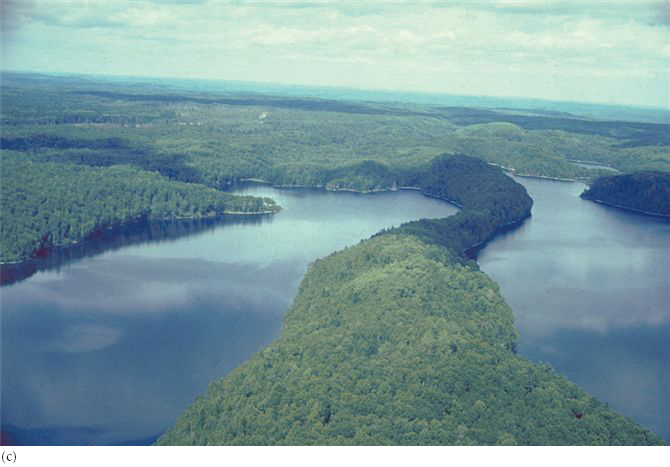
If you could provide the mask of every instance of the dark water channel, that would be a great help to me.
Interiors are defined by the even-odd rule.
[[[143,224],[103,241],[60,252],[47,263],[30,266],[24,279],[0,289],[2,304],[1,338],[2,416],[3,442],[23,444],[148,444],[173,424],[177,416],[213,381],[225,375],[278,336],[283,317],[310,262],[374,234],[381,229],[423,217],[445,217],[458,211],[453,205],[410,191],[371,194],[335,193],[316,190],[278,190],[258,185],[239,189],[245,193],[273,197],[284,209],[274,216],[229,218],[221,222]]]

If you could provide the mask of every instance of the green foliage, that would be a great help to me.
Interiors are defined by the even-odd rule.
[[[517,338],[511,310],[505,303],[496,284],[460,255],[468,247],[487,238],[498,228],[527,216],[532,203],[524,189],[510,178],[483,162],[462,156],[437,158],[426,173],[419,175],[423,191],[459,202],[464,209],[450,220],[412,222],[312,263],[286,316],[281,337],[222,380],[214,383],[177,421],[175,426],[157,441],[161,445],[246,444],[443,445],[658,444],[662,441],[630,420],[616,414],[544,365],[531,363],[515,354]]]
[[[158,444],[196,445],[335,444],[354,445],[637,444],[660,444],[660,440],[628,419],[617,415],[545,365],[530,363],[513,352],[516,340],[512,314],[500,294],[497,285],[471,265],[456,265],[448,249],[405,235],[378,236],[313,263],[287,316],[281,337],[225,378],[211,385],[178,420],[175,427],[158,440]]]
[[[305,277],[279,339],[222,380],[214,383],[159,441],[164,444],[660,444],[659,438],[611,411],[544,365],[533,364],[515,354],[516,336],[512,316],[496,285],[463,256],[467,249],[482,243],[497,231],[528,216],[532,203],[525,190],[497,169],[465,156],[436,156],[463,153],[530,175],[588,178],[601,172],[572,165],[569,160],[597,161],[625,170],[646,169],[670,172],[668,125],[592,121],[575,117],[461,108],[196,93],[155,92],[88,79],[26,78],[14,77],[2,86],[2,248],[2,261],[24,259],[46,245],[79,241],[107,226],[139,218],[208,216],[230,211],[276,211],[272,200],[233,197],[204,186],[219,188],[244,178],[261,178],[280,185],[301,185],[368,191],[406,186],[419,187],[424,193],[458,202],[464,209],[449,219],[411,222],[314,263]]]
[[[670,174],[655,172],[638,172],[634,173],[597,178],[581,196],[585,198],[624,208],[651,214],[670,217]]]
[[[477,159],[459,155],[457,156],[445,156],[435,159],[427,171],[419,177],[419,185],[424,193],[452,201],[464,208],[457,215],[442,219],[424,219],[404,224],[400,228],[390,231],[410,234],[450,248],[461,254],[470,248],[483,244],[500,229],[519,222],[531,214],[532,200],[528,195],[524,187],[514,181],[499,170]]]
[[[401,186],[404,173],[425,168],[435,156],[446,152],[467,154],[530,175],[565,178],[591,178],[604,172],[571,164],[571,160],[592,161],[611,165],[623,171],[650,170],[670,172],[670,125],[630,122],[610,122],[581,119],[574,116],[495,110],[325,100],[185,92],[174,94],[106,83],[57,80],[42,82],[14,77],[3,85],[2,148],[23,151],[43,160],[101,166],[128,164],[183,181],[196,182],[219,188],[242,178],[263,178],[278,184],[322,186],[366,191]],[[357,165],[363,160],[377,165],[374,175]]]
[[[2,253],[2,262],[22,260],[34,255],[39,255],[41,248],[80,241],[94,235],[98,229],[106,229],[118,224],[144,218],[194,218],[214,216],[229,212],[275,212],[278,208],[272,199],[235,196],[202,186],[169,180],[157,174],[126,166],[115,166],[107,168],[94,168],[76,165],[28,161],[11,152],[3,151],[1,164],[2,178],[0,202]]]

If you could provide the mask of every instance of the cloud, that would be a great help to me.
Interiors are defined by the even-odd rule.
[[[121,332],[117,329],[109,326],[99,325],[88,325],[87,324],[70,326],[51,342],[51,348],[57,352],[68,353],[81,353],[94,351],[103,349],[116,343],[121,339]]]
[[[670,1],[666,0],[666,1],[659,2],[655,4],[655,12],[654,19],[656,24],[667,26],[670,26]]]
[[[32,2],[28,0],[0,0],[0,30],[2,34],[3,41],[14,31],[21,27],[22,19],[24,13],[32,8]]]
[[[525,95],[535,97],[649,104],[668,102],[668,90],[658,84],[668,77],[666,49],[668,40],[666,29],[652,26],[651,21],[667,23],[667,4],[642,3],[560,2],[507,2],[361,3],[224,2],[218,1],[192,2],[137,1],[133,2],[36,2],[31,9],[21,12],[22,22],[8,62],[10,68],[43,71],[66,71],[229,79],[492,95]],[[79,29],[87,29],[84,42]]]
[[[49,26],[69,28],[73,29],[80,28],[88,29],[95,28],[143,28],[181,25],[180,14],[182,7],[192,8],[191,4],[164,2],[123,2],[97,2],[88,0],[76,2],[69,1],[55,2],[35,1],[30,9],[25,9],[24,15],[31,20]]]

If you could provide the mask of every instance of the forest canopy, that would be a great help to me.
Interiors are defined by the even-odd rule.
[[[532,363],[516,354],[517,337],[511,309],[505,303],[496,284],[478,270],[477,264],[462,257],[463,250],[486,238],[503,225],[519,221],[529,214],[531,201],[523,188],[499,170],[474,159],[462,156],[438,158],[428,172],[419,176],[425,189],[462,203],[461,213],[428,226],[424,220],[403,225],[312,263],[285,318],[281,337],[242,366],[215,383],[180,416],[175,426],[158,440],[159,445],[525,445],[603,445],[660,444],[661,440],[629,419],[619,416],[545,365]],[[492,189],[493,196],[469,196]]]
[[[156,173],[144,171],[128,166],[100,168],[77,165],[26,160],[14,153],[3,151],[1,160],[2,174],[0,213],[1,218],[2,262],[20,261],[40,254],[41,249],[54,245],[62,245],[80,241],[95,233],[96,229],[105,229],[121,224],[142,219],[163,219],[211,217],[227,213],[274,212],[279,208],[272,199],[230,195],[205,186],[169,180]]]
[[[670,217],[670,173],[640,171],[632,173],[598,178],[583,192],[582,197],[611,205],[649,214]]]

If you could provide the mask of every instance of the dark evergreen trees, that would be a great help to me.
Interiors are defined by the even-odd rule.
[[[232,195],[199,185],[169,180],[157,174],[126,166],[115,166],[107,168],[93,168],[87,166],[30,161],[4,150],[1,162],[2,182],[0,189],[0,212],[2,223],[0,228],[1,258],[3,262],[19,261],[35,255],[45,246],[66,244],[82,240],[98,228],[106,228],[141,218],[162,219],[210,217],[231,212],[275,212],[278,208],[272,199]]]
[[[634,173],[602,177],[595,180],[591,185],[581,196],[588,199],[619,207],[649,214],[670,217],[670,173],[640,171]]]

